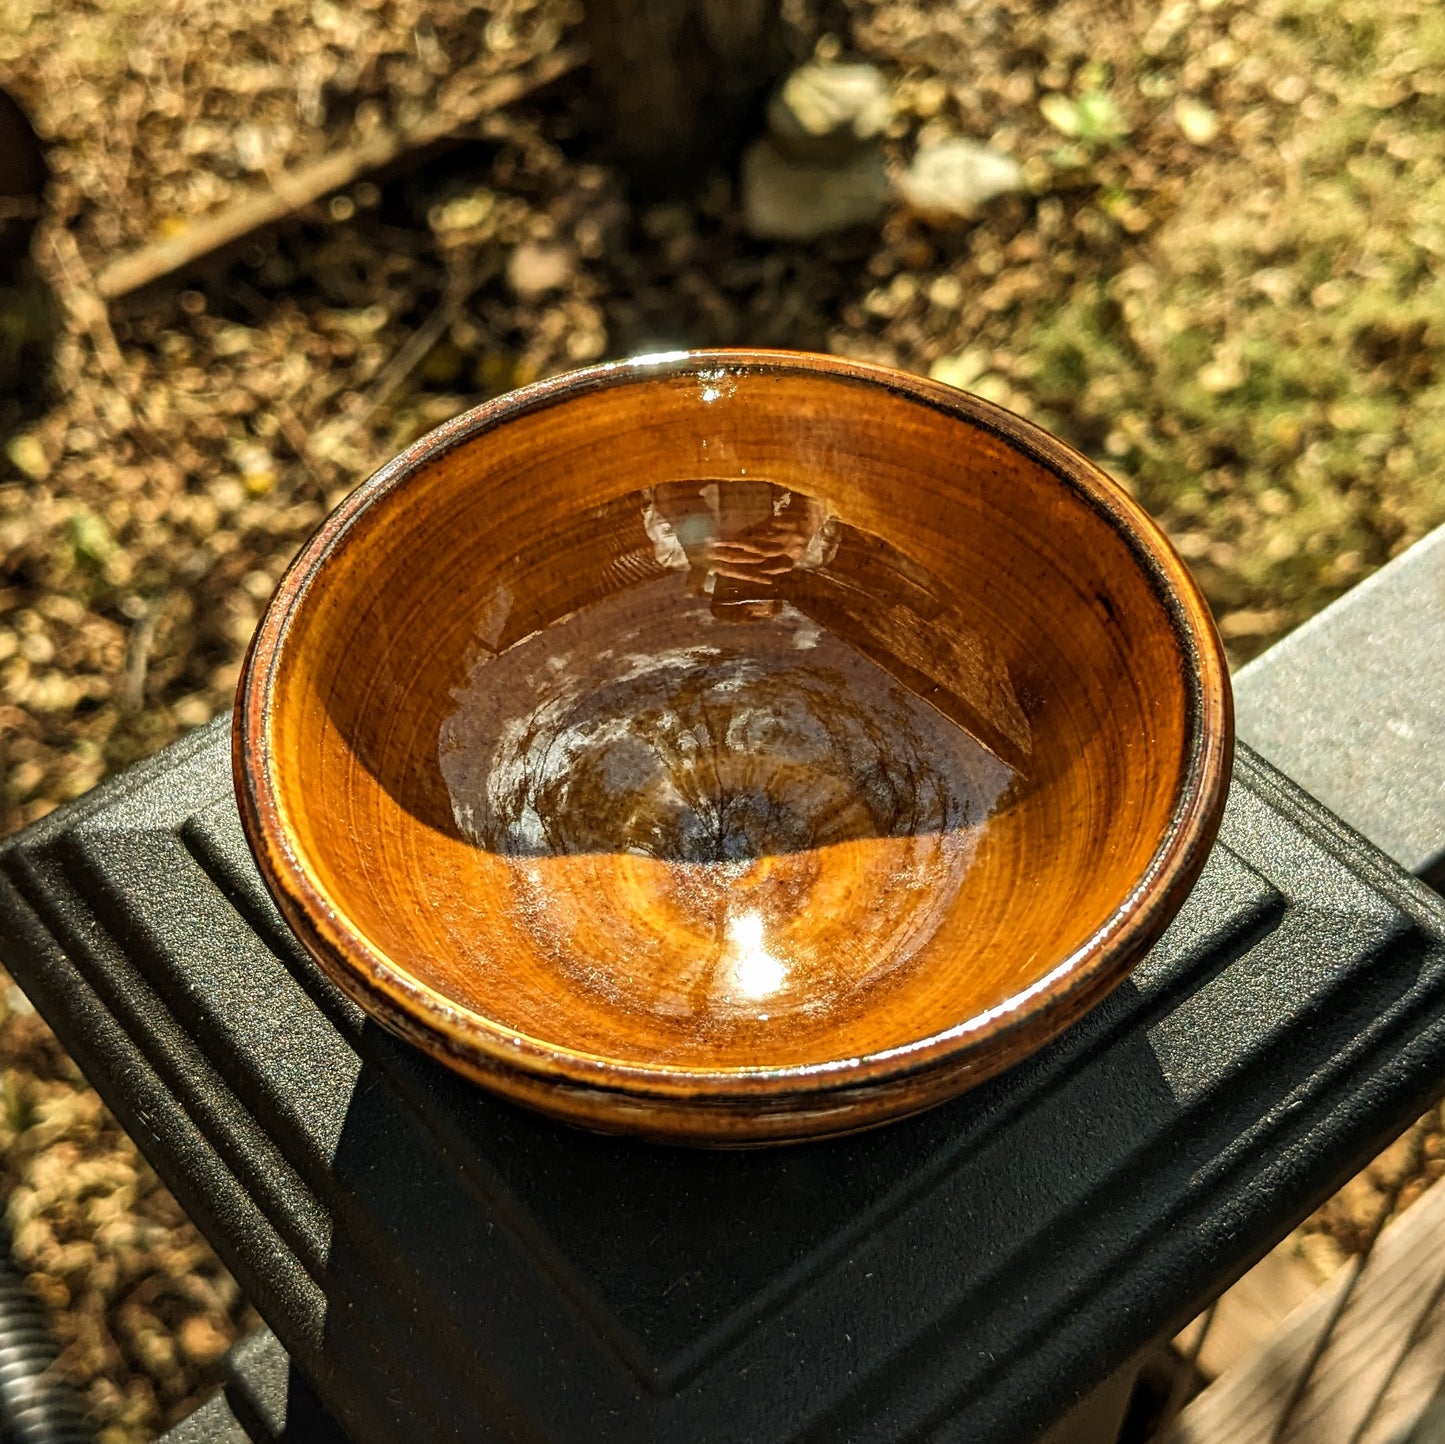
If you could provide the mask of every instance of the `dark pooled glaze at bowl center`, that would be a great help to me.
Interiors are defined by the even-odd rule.
[[[264,620],[243,681],[237,749],[242,818],[282,910],[333,976],[387,1022],[473,1077],[570,1118],[667,1137],[758,1140],[857,1126],[937,1101],[1041,1043],[1114,983],[1182,900],[1218,823],[1229,749],[1228,688],[1217,641],[1189,577],[1144,515],[1085,460],[1016,418],[930,383],[823,358],[725,354],[603,369],[543,384],[442,427],[369,481],[310,542]]]

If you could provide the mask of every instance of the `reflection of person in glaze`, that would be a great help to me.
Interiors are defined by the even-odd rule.
[[[729,620],[764,619],[776,615],[783,604],[776,583],[792,571],[826,565],[837,549],[837,528],[824,503],[767,482],[736,482],[721,487],[715,482],[669,482],[644,493],[643,520],[659,564],[687,571],[690,592],[710,596],[713,616]]]
[[[759,479],[693,479],[669,482],[614,499],[557,527],[545,548],[522,548],[500,572],[480,616],[475,640],[480,651],[495,657],[530,635],[628,588],[681,572],[689,594],[706,598],[713,618],[734,622],[776,620],[789,605],[879,664],[964,727],[1015,769],[1022,769],[1031,750],[1029,731],[1003,657],[961,616],[948,585],[884,540],[844,523],[823,500]]]

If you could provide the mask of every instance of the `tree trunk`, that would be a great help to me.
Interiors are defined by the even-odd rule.
[[[32,234],[40,218],[43,194],[47,179],[47,167],[41,143],[20,105],[6,91],[0,90],[0,284],[22,264],[29,251]]]
[[[43,147],[19,102],[0,89],[0,453],[25,409],[38,399],[48,380],[59,317],[52,292],[39,276],[31,253],[34,234],[41,218],[49,172]]]
[[[714,167],[731,163],[759,123],[767,92],[792,64],[794,31],[785,20],[778,0],[587,0],[584,29],[590,53],[594,93],[603,112],[604,141],[641,192],[654,195],[685,192],[696,187]]]

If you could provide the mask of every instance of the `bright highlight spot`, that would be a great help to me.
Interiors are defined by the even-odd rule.
[[[754,910],[730,917],[726,925],[727,949],[724,960],[729,965],[735,985],[743,996],[753,999],[762,998],[776,991],[785,982],[786,968],[784,963],[764,948],[764,920],[761,913]]]
[[[724,367],[698,370],[697,376],[700,383],[700,398],[704,404],[710,404],[720,399],[730,398],[736,393],[737,387],[736,382],[728,373]]]

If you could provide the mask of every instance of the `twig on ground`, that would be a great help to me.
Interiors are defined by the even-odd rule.
[[[106,265],[95,279],[101,300],[111,302],[180,271],[374,172],[401,162],[409,154],[423,152],[494,112],[557,80],[583,63],[583,51],[576,47],[559,50],[521,73],[500,76],[483,84],[434,119],[406,133],[384,130],[355,146],[275,177],[269,190],[250,195],[188,227],[182,234],[145,246]]]
[[[374,381],[360,409],[349,417],[344,434],[349,437],[365,427],[380,407],[384,405],[441,339],[457,314],[469,288],[454,278],[443,298],[434,311],[402,345]]]
[[[138,712],[143,706],[150,653],[154,642],[160,603],[158,599],[152,601],[132,624],[127,642],[124,669],[118,693],[118,701],[122,711],[131,713]]]
[[[50,236],[53,251],[60,270],[61,298],[76,328],[88,336],[102,366],[113,385],[121,415],[118,419],[124,427],[133,426],[135,419],[123,356],[109,320],[108,312],[97,291],[96,284],[72,234],[62,227],[54,227]]]
[[[313,456],[309,438],[303,424],[291,406],[284,399],[274,402],[274,411],[280,433],[317,488],[320,495],[325,496],[329,485],[318,469],[318,460]]]

